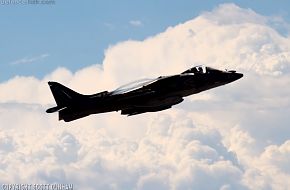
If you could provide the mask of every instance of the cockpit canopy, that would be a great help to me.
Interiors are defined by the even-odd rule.
[[[216,69],[210,68],[212,67],[208,67],[201,65],[203,66],[196,66],[185,71],[180,74],[184,74],[188,73],[197,74],[202,74],[214,72],[222,72]]]
[[[206,67],[204,66],[198,66],[191,68],[181,73],[183,74],[188,73],[199,74],[206,73]]]
[[[135,81],[132,82],[124,85],[118,88],[111,92],[112,95],[113,93],[113,95],[126,93],[137,89],[142,88],[142,87],[152,83],[158,80],[158,78],[154,78],[156,79],[142,79]]]

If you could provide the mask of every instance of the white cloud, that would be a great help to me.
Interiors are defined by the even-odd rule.
[[[143,26],[143,23],[139,20],[133,20],[129,21],[129,24],[133,26],[138,27]]]
[[[221,4],[212,11],[210,12],[206,12],[201,16],[203,17],[210,21],[214,22],[219,25],[224,25],[245,24],[252,23],[257,24],[266,24],[267,22],[267,18],[254,12],[253,10],[249,9],[245,9],[241,8],[234,4],[226,4],[228,5]]]
[[[21,59],[11,62],[10,65],[15,65],[24,64],[28,64],[36,62],[44,59],[50,55],[46,53],[44,54],[42,54],[37,56],[29,57],[25,57]]]
[[[289,126],[290,102],[289,97],[290,91],[288,87],[290,83],[289,67],[290,63],[290,38],[280,35],[268,22],[269,18],[259,15],[252,10],[240,8],[233,4],[225,4],[192,20],[167,29],[166,31],[143,41],[128,41],[117,44],[108,49],[102,66],[96,64],[73,73],[65,68],[59,68],[40,80],[33,77],[16,77],[0,84],[0,183],[73,183],[77,189],[243,189],[289,189],[290,170],[288,165],[290,133]],[[226,86],[196,95],[170,110],[157,113],[150,113],[132,117],[125,117],[115,113],[102,114],[89,117],[69,123],[57,122],[57,115],[49,115],[44,112],[48,104],[55,104],[46,82],[50,80],[56,80],[78,91],[85,93],[112,89],[120,85],[142,77],[146,78],[169,74],[175,74],[197,64],[203,64],[222,69],[235,69],[245,74],[244,78]]]

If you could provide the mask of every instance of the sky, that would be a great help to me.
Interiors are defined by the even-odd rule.
[[[206,1],[198,4],[194,1],[187,1],[171,3],[163,1],[119,1],[98,1],[82,3],[78,1],[63,2],[59,0],[53,5],[0,5],[1,34],[0,53],[1,64],[0,100],[0,185],[21,183],[32,184],[73,184],[76,189],[106,189],[110,190],[123,189],[161,189],[182,190],[187,189],[252,190],[261,189],[271,190],[290,189],[290,130],[289,126],[290,120],[290,66],[289,7],[286,2],[264,1],[262,6],[258,1]],[[58,115],[45,113],[46,109],[54,106],[55,102],[47,84],[48,81],[57,81],[83,94],[89,94],[112,89],[140,78],[149,78],[180,73],[189,68],[201,64],[215,68],[235,70],[244,74],[242,79],[221,87],[187,97],[182,103],[162,112],[143,114],[131,117],[122,116],[117,112],[93,115],[68,123],[58,120]]]
[[[2,0],[0,8],[0,34],[1,38],[0,53],[0,70],[3,71],[0,76],[0,81],[4,81],[16,75],[27,76],[33,75],[40,78],[59,67],[65,67],[75,71],[89,65],[96,64],[102,64],[104,57],[104,53],[109,47],[126,40],[143,40],[159,33],[168,28],[191,19],[197,16],[201,13],[212,9],[219,4],[224,3],[229,1],[205,1],[199,2],[191,0],[186,0],[181,2],[160,0],[154,1],[134,1],[130,0],[116,1],[97,1],[89,0],[84,3],[78,0],[64,1],[58,0],[54,0],[52,4],[25,4],[13,4],[8,1]],[[246,1],[234,1],[239,7],[249,8],[265,16],[274,16],[281,17],[286,21],[290,20],[288,1],[284,0],[276,2],[267,0],[262,3],[258,1],[244,0]]]

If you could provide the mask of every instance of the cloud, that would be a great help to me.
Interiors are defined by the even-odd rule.
[[[174,189],[289,189],[290,170],[288,165],[290,133],[288,125],[290,110],[289,90],[290,40],[288,36],[283,36],[268,22],[269,18],[258,14],[249,9],[243,9],[233,4],[223,4],[212,10],[184,23],[169,28],[164,32],[141,41],[125,41],[108,48],[102,65],[94,65],[82,69],[74,73],[65,68],[59,68],[42,79],[18,76],[0,84],[0,167],[1,183],[73,183],[76,189]],[[47,115],[44,109],[55,103],[46,82],[50,80],[58,81],[80,92],[87,94],[113,89],[132,80],[178,73],[199,63],[221,69],[234,69],[244,73],[244,78],[234,83],[189,97],[181,104],[172,109],[156,113],[149,113],[131,117],[125,117],[115,113],[102,114],[88,117],[69,123],[58,122],[56,114]]]
[[[12,171],[5,174],[1,182],[5,183],[17,180],[23,183],[35,183],[40,181],[50,183],[72,182],[78,187],[84,187],[88,184],[88,189],[100,188],[101,189],[132,189],[137,188],[141,189],[156,188],[169,189],[167,188],[182,189],[185,187],[209,187],[218,188],[225,183],[234,187],[242,187],[239,183],[242,174],[238,166],[230,159],[235,159],[234,155],[226,151],[226,149],[221,143],[221,137],[218,131],[209,129],[203,126],[195,126],[188,117],[187,123],[182,123],[184,118],[178,119],[174,119],[167,115],[160,116],[150,120],[151,124],[143,138],[136,140],[131,140],[119,138],[113,138],[109,136],[101,129],[96,129],[94,125],[89,126],[83,125],[82,128],[78,128],[79,125],[72,125],[70,129],[61,127],[49,129],[40,125],[38,130],[32,138],[29,132],[26,134],[21,133],[13,134],[6,131],[3,140],[6,147],[16,147],[14,148],[6,148],[5,156],[2,162],[2,167],[6,171]],[[155,133],[159,125],[167,123],[170,120],[171,125],[164,128],[162,133]],[[56,118],[47,118],[43,120],[47,123],[53,122],[52,127],[57,123]],[[202,180],[202,175],[214,181],[210,184],[204,184]],[[22,128],[29,128],[30,122],[23,122]],[[25,177],[19,178],[15,171],[22,173],[26,173]],[[215,172],[218,172],[220,177],[215,178]],[[226,177],[229,173],[233,176],[229,179]],[[211,142],[206,142],[207,137],[211,139]],[[47,130],[51,131],[47,134],[42,133]],[[40,114],[35,109],[36,116]],[[12,136],[13,140],[7,140]],[[83,127],[87,127],[84,132]],[[22,160],[24,157],[26,161]]]
[[[44,59],[48,57],[50,55],[48,54],[42,54],[37,56],[31,57],[25,57],[21,59],[11,62],[10,65],[14,65],[25,64],[30,64]]]
[[[128,22],[130,23],[129,24],[135,27],[139,27],[144,25],[143,24],[140,20],[132,20]]]
[[[111,30],[115,29],[115,28],[114,24],[107,22],[103,24],[105,25],[104,26]]]
[[[256,24],[266,24],[268,20],[268,18],[264,16],[257,14],[257,13],[250,9],[245,9],[241,8],[234,4],[228,4],[226,5],[222,4],[218,6],[212,11],[203,13],[202,17],[213,22],[214,22],[219,25],[226,25],[243,24],[247,24],[251,23]]]

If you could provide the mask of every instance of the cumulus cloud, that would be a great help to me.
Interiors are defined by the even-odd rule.
[[[232,4],[224,4],[191,20],[169,28],[164,32],[141,41],[125,41],[108,48],[102,65],[94,65],[82,69],[74,73],[65,68],[59,68],[42,79],[18,76],[0,84],[0,183],[73,183],[77,189],[252,189],[289,189],[290,170],[288,165],[290,145],[289,115],[290,111],[289,89],[290,79],[289,71],[290,59],[290,38],[279,33],[269,22],[269,17],[262,16],[249,9],[244,9]],[[188,68],[200,64],[222,69],[234,69],[244,73],[244,78],[236,82],[223,87],[189,97],[181,104],[169,110],[130,117],[121,116],[117,113],[99,114],[69,123],[57,122],[57,115],[47,115],[44,109],[55,103],[46,82],[50,80],[54,80],[85,94],[111,89],[136,79],[179,73]]]

